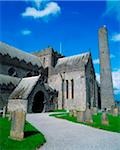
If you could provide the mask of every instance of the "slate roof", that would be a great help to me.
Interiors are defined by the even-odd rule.
[[[34,76],[32,77],[22,78],[22,79],[18,85],[9,97],[9,99],[22,99],[26,100],[36,84],[40,77],[41,76]]]
[[[16,86],[17,84],[18,86],[18,82],[19,83],[21,79],[16,77],[12,77],[7,75],[0,74],[0,84],[3,85],[3,84],[7,85],[11,83],[12,84]]]
[[[26,63],[31,63],[33,65],[38,65],[36,66],[41,67],[41,65],[40,58],[36,56],[26,52],[24,52],[21,50],[11,46],[0,41],[0,54],[4,56],[4,55],[8,55],[12,58],[10,59],[16,58],[20,61],[24,60]]]
[[[86,64],[87,63],[90,56],[90,52],[85,52],[87,53],[83,53],[79,55],[69,56],[71,57],[66,57],[58,59],[58,61],[55,67],[56,68],[63,66],[68,66],[66,65],[71,66],[72,66],[82,63]]]

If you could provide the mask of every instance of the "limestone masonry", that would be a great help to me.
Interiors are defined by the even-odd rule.
[[[110,64],[106,32],[107,32],[105,28],[101,28],[99,31],[99,43],[100,53],[101,75],[101,84],[99,84],[96,80],[95,72],[93,64],[92,57],[90,52],[83,53],[75,56],[65,57],[60,54],[52,48],[50,47],[32,54],[24,52],[5,43],[0,42],[0,91],[0,109],[8,105],[8,111],[15,110],[15,106],[18,100],[18,107],[23,107],[28,113],[35,112],[43,112],[52,110],[57,109],[63,109],[74,110],[80,112],[82,112],[88,109],[95,108],[95,107],[101,109],[101,103],[103,108],[108,108],[113,105],[113,101],[112,80],[110,70]],[[101,97],[100,99],[100,86],[101,86]],[[107,88],[104,86],[107,85]]]

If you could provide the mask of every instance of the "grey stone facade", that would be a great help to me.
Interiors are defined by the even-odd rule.
[[[33,54],[25,53],[17,49],[6,44],[1,42],[0,45],[0,74],[1,74],[0,87],[2,92],[0,95],[0,102],[2,103],[1,108],[8,103],[10,104],[7,106],[12,106],[11,104],[15,101],[19,100],[23,100],[27,101],[27,112],[36,112],[49,111],[55,109],[65,109],[79,111],[84,111],[88,108],[99,107],[100,109],[99,102],[100,98],[99,97],[99,86],[96,80],[96,78],[91,55],[89,52],[77,55],[76,56],[64,57],[60,54],[49,47],[49,48]],[[11,85],[10,84],[14,85],[9,89],[5,89]],[[9,79],[7,83],[6,84],[6,79]]]

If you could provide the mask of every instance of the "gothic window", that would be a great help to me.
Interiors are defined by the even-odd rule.
[[[74,99],[74,80],[72,78],[71,83],[71,98]]]
[[[10,69],[9,67],[8,74],[9,76],[13,76],[16,77],[17,75],[16,71],[12,66]]]
[[[68,93],[69,95],[68,87],[69,89],[68,81],[67,79],[66,82],[66,99],[68,99]]]

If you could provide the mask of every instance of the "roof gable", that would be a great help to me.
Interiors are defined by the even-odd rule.
[[[37,83],[40,77],[40,76],[41,75],[32,77],[22,78],[22,79],[18,85],[12,93],[9,98],[10,99],[25,99],[26,100],[27,99],[29,95],[32,91],[34,87]]]
[[[82,63],[83,64],[87,64],[88,60],[89,60],[90,54],[88,51],[87,53],[83,53],[79,55],[69,56],[71,57],[66,57],[58,59],[58,61],[55,67],[56,68],[63,66],[72,66],[77,65]]]
[[[0,74],[0,83],[1,85],[6,84],[4,85],[12,84],[16,86],[17,84],[18,86],[18,82],[19,83],[21,79],[16,77],[8,76],[9,75]]]

